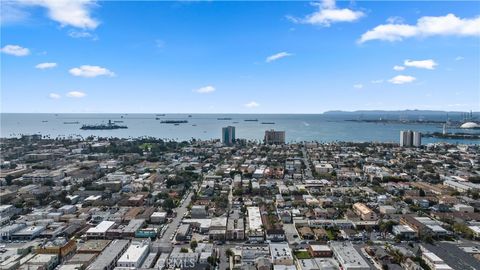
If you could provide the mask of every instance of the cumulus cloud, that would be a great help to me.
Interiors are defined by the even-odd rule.
[[[431,59],[423,60],[410,60],[408,59],[404,61],[404,65],[408,67],[413,67],[432,70],[438,65],[435,61]]]
[[[400,41],[406,38],[417,37],[442,36],[480,36],[480,16],[473,18],[460,18],[453,14],[446,14],[448,15],[435,17],[433,16],[425,16],[418,19],[416,24],[412,25],[400,23],[391,23],[379,25],[363,34],[358,42],[363,43],[371,40],[394,41]]]
[[[66,94],[67,97],[76,98],[82,98],[86,96],[86,93],[79,91],[71,91]]]
[[[260,104],[254,101],[252,101],[250,102],[245,104],[245,107],[250,108],[255,108],[260,106]]]
[[[55,68],[57,65],[57,63],[49,62],[44,62],[46,63],[41,63],[36,65],[35,68],[40,69],[48,69]]]
[[[54,99],[59,99],[62,97],[58,94],[56,93],[50,93],[49,96],[49,98]]]
[[[351,9],[345,8],[341,9],[336,7],[334,0],[324,0],[320,3],[312,4],[318,7],[318,11],[308,15],[303,18],[297,18],[290,16],[286,17],[295,23],[299,23],[317,25],[328,27],[333,23],[342,22],[352,22],[356,21],[366,15],[360,11],[355,11]]]
[[[378,84],[383,83],[384,80],[383,79],[380,79],[376,80],[372,80],[371,83],[374,84]]]
[[[63,26],[70,26],[85,29],[95,29],[99,24],[98,20],[91,17],[91,9],[96,5],[96,1],[92,0],[21,0],[16,2],[20,6],[38,6],[47,9],[49,18],[59,23]]]
[[[455,61],[459,61],[464,60],[464,57],[462,56],[457,56],[455,59]]]
[[[363,88],[363,84],[357,83],[359,84],[354,84],[353,87],[357,89],[362,89]]]
[[[22,47],[18,45],[5,45],[4,47],[0,49],[2,53],[3,53],[16,56],[26,56],[30,54],[30,50],[27,48]]]
[[[210,86],[205,86],[194,90],[195,92],[203,94],[206,94],[214,92],[216,90],[214,86],[208,85]]]
[[[404,75],[397,75],[389,80],[390,83],[395,84],[403,84],[410,83],[416,80],[416,78],[412,76]]]
[[[281,52],[276,54],[275,54],[268,57],[267,57],[265,61],[268,63],[278,60],[282,58],[289,57],[287,56],[292,56],[292,54],[287,52]]]
[[[91,77],[104,76],[111,76],[109,77],[115,76],[115,73],[105,68],[98,66],[82,65],[82,66],[70,69],[69,72],[71,75],[75,76],[91,78]]]
[[[396,71],[400,71],[405,70],[405,67],[403,66],[396,65],[392,68]]]

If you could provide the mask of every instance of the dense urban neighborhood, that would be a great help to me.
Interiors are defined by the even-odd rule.
[[[36,135],[1,139],[0,241],[0,269],[118,270],[129,269],[190,269],[327,270],[400,269],[415,270],[480,269],[480,147],[476,145],[459,145],[439,143],[408,147],[392,143],[325,143],[311,142],[285,143],[285,134],[266,131],[265,142],[237,139],[225,128],[222,140],[192,140],[179,142],[147,137],[134,139],[102,138],[98,137],[53,139]]]

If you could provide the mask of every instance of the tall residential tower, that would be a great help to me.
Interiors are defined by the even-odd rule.
[[[408,131],[400,131],[400,147],[420,147],[421,145],[421,133],[416,131],[406,130]]]
[[[226,145],[231,145],[235,143],[235,127],[233,126],[222,127],[222,143]]]

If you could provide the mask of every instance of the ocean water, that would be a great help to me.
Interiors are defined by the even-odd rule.
[[[406,124],[402,123],[386,124],[347,121],[345,120],[372,119],[378,119],[378,115],[352,114],[317,114],[313,115],[301,114],[167,114],[163,116],[156,116],[156,114],[27,114],[1,113],[0,118],[0,137],[17,137],[23,134],[41,134],[52,138],[59,137],[86,137],[90,135],[105,137],[134,138],[149,136],[166,139],[182,140],[197,139],[221,139],[221,127],[231,125],[236,127],[236,137],[253,140],[262,140],[266,129],[285,130],[287,142],[313,141],[326,142],[338,141],[361,142],[399,142],[399,131],[409,129],[422,132],[442,132],[442,124]],[[129,129],[105,130],[81,130],[80,127],[84,124],[95,124],[106,123],[110,120],[123,122],[118,125],[127,125]],[[469,144],[480,144],[480,140],[464,140],[423,138],[423,143],[438,142],[443,142]],[[163,120],[187,120],[187,123],[177,125],[169,124],[161,124],[157,117]],[[445,116],[432,115],[421,119],[428,120],[438,120]],[[244,119],[258,119],[258,122],[248,122]],[[231,118],[231,120],[220,120],[216,118]],[[261,122],[274,122],[274,124],[261,124]],[[449,129],[450,132],[458,132],[458,129]],[[66,124],[63,122],[75,122],[79,124]],[[394,119],[401,116],[388,116]],[[476,133],[480,132],[472,130],[467,132]]]

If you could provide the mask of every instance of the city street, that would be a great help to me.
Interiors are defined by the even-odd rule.
[[[172,222],[168,224],[168,228],[160,239],[161,243],[168,243],[171,241],[170,238],[174,234],[178,227],[184,215],[187,211],[187,207],[190,203],[193,193],[191,190],[188,195],[184,201],[182,205],[181,205],[175,209],[174,210],[177,214],[175,218],[173,218]]]

